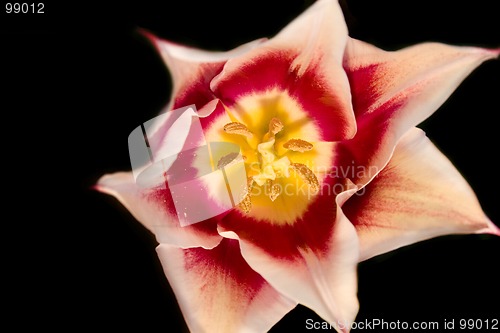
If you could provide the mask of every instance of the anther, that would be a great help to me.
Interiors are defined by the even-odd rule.
[[[284,126],[283,124],[278,118],[274,117],[275,118],[272,118],[269,124],[269,134],[272,136],[276,135],[278,133],[282,130]]]
[[[276,199],[281,193],[281,187],[272,180],[270,179],[269,178],[266,182],[266,188],[265,190],[270,200],[274,202]]]
[[[254,182],[253,178],[249,177],[247,181],[247,190],[245,195],[243,199],[238,205],[239,208],[246,214],[247,214],[251,211],[252,205],[251,198],[251,194],[253,187]]]
[[[299,163],[293,163],[289,166],[310,186],[310,187],[312,191],[316,192],[319,188],[319,182],[317,178],[311,169],[309,169],[306,165]]]
[[[218,162],[217,165],[217,169],[221,169],[233,162],[239,154],[236,152],[232,152],[228,154],[221,157]]]
[[[232,122],[225,125],[224,125],[223,129],[226,133],[231,134],[235,134],[244,136],[248,138],[252,137],[253,135],[251,131],[243,124],[238,122]]]
[[[300,152],[304,152],[309,151],[313,149],[313,144],[310,143],[304,140],[298,139],[291,139],[286,142],[283,145],[284,148],[293,151]]]

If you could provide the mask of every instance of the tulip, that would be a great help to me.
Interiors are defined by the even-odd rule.
[[[349,37],[341,9],[335,0],[319,0],[271,39],[256,40],[227,52],[209,52],[169,42],[143,31],[161,55],[173,78],[172,99],[165,113],[145,129],[149,148],[157,163],[164,156],[164,172],[156,172],[147,186],[138,183],[142,170],[104,175],[96,184],[97,189],[116,197],[158,240],[157,252],[190,330],[194,332],[265,332],[298,304],[308,307],[341,332],[347,332],[358,311],[356,270],[358,262],[415,242],[447,234],[487,233],[500,235],[500,231],[483,212],[473,191],[451,163],[416,126],[432,114],[471,72],[484,61],[498,57],[500,50],[426,43],[388,52]],[[177,184],[189,184],[185,193]],[[201,162],[200,152],[206,152],[205,162]]]

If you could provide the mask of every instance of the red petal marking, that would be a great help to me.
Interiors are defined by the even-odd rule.
[[[308,209],[301,218],[297,219],[293,224],[276,225],[266,221],[258,221],[236,210],[227,215],[219,222],[219,226],[225,231],[234,231],[242,241],[249,242],[262,249],[275,258],[287,261],[294,261],[302,258],[301,250],[309,250],[315,253],[320,258],[328,254],[333,227],[336,220],[336,214],[337,208],[335,202],[336,194],[347,189],[350,185],[340,179],[327,177],[318,195],[313,198]]]
[[[121,172],[122,173],[109,174],[100,178],[96,187],[100,191],[114,196],[129,210],[131,214],[149,230],[154,233],[158,242],[165,243],[184,248],[196,246],[197,247],[212,248],[216,246],[220,243],[221,237],[216,230],[216,221],[208,221],[184,227],[181,227],[176,214],[173,199],[167,187],[154,189],[146,189],[142,188],[137,185],[131,172],[127,173]]]
[[[185,269],[188,271],[195,271],[202,275],[208,275],[207,283],[202,287],[201,291],[208,289],[212,286],[210,282],[210,273],[217,269],[229,279],[234,281],[248,297],[246,301],[251,300],[266,283],[264,279],[250,267],[241,255],[238,241],[224,238],[218,246],[213,249],[207,250],[200,248],[184,249]],[[242,307],[247,303],[241,303]]]
[[[373,79],[380,65],[376,64],[372,64],[367,66],[361,67],[354,69],[346,68],[346,72],[351,88],[353,108],[357,118],[362,116],[377,99],[380,95],[380,92],[376,90]]]
[[[342,207],[347,217],[356,227],[361,245],[361,258],[365,259],[418,241],[446,234],[483,232],[496,234],[497,230],[484,214],[471,188],[447,158],[439,152],[422,131],[415,128],[406,133],[400,140],[388,165],[357,195],[352,196]]]
[[[205,131],[217,117],[225,113],[224,106],[216,98],[210,88],[210,81],[223,69],[224,62],[218,62],[220,63],[201,64],[196,78],[187,82],[179,90],[172,103],[172,110],[190,105],[195,105],[200,114],[203,110],[203,109],[208,107],[214,110],[209,110],[210,114],[208,117],[201,117],[200,121],[203,128]]]
[[[469,47],[456,47],[435,43],[420,44],[394,52],[387,52],[365,43],[350,38],[344,57],[344,68],[347,74],[351,88],[353,106],[359,131],[355,138],[340,144],[338,163],[344,167],[353,163],[365,168],[380,171],[388,161],[397,142],[402,135],[432,114],[450,95],[453,91],[470,72],[482,62],[498,55],[498,51]],[[353,180],[358,185],[365,185],[376,173],[371,173]]]
[[[227,115],[227,114],[224,106],[220,100],[215,99],[204,105],[205,106],[198,110],[198,114],[201,115],[199,119],[202,127],[205,133],[210,129],[212,125],[219,117],[223,117],[227,118],[227,122],[231,121]]]
[[[299,54],[290,50],[277,50],[258,55],[245,63],[235,71],[231,73],[222,72],[218,78],[216,78],[212,87],[216,96],[222,100],[224,104],[230,107],[237,106],[239,99],[249,94],[262,93],[275,89],[282,90],[295,100],[316,124],[321,131],[321,135],[324,141],[331,141],[345,139],[349,134],[351,130],[350,126],[352,121],[350,117],[351,111],[346,110],[340,99],[334,92],[330,91],[328,82],[323,78],[324,74],[320,73],[318,64],[321,60],[319,56],[314,63],[310,64],[304,72],[299,74],[301,68],[291,68],[293,61]]]
[[[390,155],[392,154],[394,147],[392,143],[397,141],[396,136],[391,127],[392,123],[389,115],[396,112],[404,106],[405,102],[404,98],[393,98],[374,112],[364,116],[358,123],[358,131],[355,137],[352,139],[340,142],[336,146],[336,159],[334,164],[339,171],[344,173],[338,176],[349,177],[353,183],[361,187],[367,183],[379,172],[384,168]]]
[[[149,39],[163,59],[169,70],[173,80],[174,89],[170,109],[177,109],[191,105],[195,105],[198,110],[214,99],[213,94],[210,90],[209,83],[222,69],[225,63],[231,56],[231,52],[235,52],[236,49],[225,53],[221,53],[206,51],[186,46],[162,39],[158,37],[146,30],[142,29],[140,31],[145,37]],[[241,46],[242,50],[246,47],[250,49],[258,43],[253,42]]]
[[[173,216],[177,217],[177,214],[171,193],[167,183],[165,183],[165,186],[161,188],[153,189],[145,193],[146,199],[157,204],[161,209],[163,209]],[[188,229],[192,230],[196,232],[204,233],[209,235],[213,235],[217,234],[217,218],[212,218],[214,219],[209,219],[202,222],[192,224],[181,228]],[[180,222],[176,219],[175,220],[176,225],[180,227]]]
[[[280,294],[264,280],[262,276],[251,269],[240,253],[239,241],[224,238],[218,246],[210,250],[198,248],[182,249],[163,244],[158,245],[157,251],[166,275],[175,293],[189,328],[194,332],[219,332],[223,333],[242,332],[266,332],[297,304]]]
[[[354,227],[347,219],[340,208],[356,189],[347,180],[344,187],[351,189],[339,194],[336,198],[325,196],[320,199],[331,199],[322,206],[327,212],[326,216],[317,211],[320,207],[310,207],[318,212],[310,215],[307,225],[305,219],[285,228],[277,227],[265,228],[257,221],[243,221],[242,224],[246,222],[254,223],[253,227],[245,227],[238,226],[240,230],[234,231],[219,229],[220,234],[226,237],[240,240],[242,253],[248,263],[282,294],[310,308],[325,320],[334,323],[353,321],[358,309],[358,303],[356,297],[356,267],[359,256],[358,240]],[[330,211],[330,206],[335,206],[337,213],[333,215]],[[328,219],[335,218],[334,222]],[[235,226],[237,221],[232,220]]]
[[[152,42],[158,52],[162,57],[164,62],[170,72],[173,82],[173,94],[171,102],[169,103],[168,110],[172,110],[194,105],[197,110],[207,109],[211,112],[215,110],[218,113],[223,110],[218,104],[209,86],[211,81],[222,69],[227,60],[242,55],[261,44],[266,39],[260,39],[249,42],[229,51],[221,52],[207,51],[179,44],[159,38],[146,30],[140,29],[141,33]],[[203,129],[207,126],[203,120],[202,122]]]
[[[196,76],[192,79],[186,82],[179,90],[176,96],[174,96],[174,102],[172,108],[175,109],[194,104],[199,109],[203,107],[207,103],[214,99],[214,96],[210,89],[210,82],[222,69],[225,62],[220,62],[216,63],[212,63],[200,64]]]
[[[254,92],[263,92],[277,88],[283,90],[288,86],[287,78],[294,73],[289,73],[290,65],[293,59],[294,55],[288,52],[282,51],[271,52],[258,56],[243,64],[237,70],[215,84],[214,90],[215,96],[221,96],[224,103],[230,107],[237,103],[238,98]]]

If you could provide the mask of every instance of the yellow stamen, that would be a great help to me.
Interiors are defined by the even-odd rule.
[[[317,178],[311,169],[309,169],[306,165],[299,163],[292,163],[290,166],[310,187],[313,192],[316,192],[319,188],[319,182]]]
[[[277,118],[275,117],[270,120],[268,127],[268,132],[264,135],[263,140],[263,142],[267,142],[273,140],[274,140],[275,135],[280,132],[283,128],[284,127],[283,123]]]
[[[238,205],[239,208],[246,214],[250,213],[252,206],[250,195],[248,195],[244,197],[244,198]]]
[[[281,193],[281,187],[272,180],[270,179],[269,178],[266,182],[266,188],[265,190],[267,194],[271,201],[275,201],[275,200]]]
[[[247,179],[247,188],[240,201],[236,206],[245,214],[249,214],[252,209],[252,194],[253,186],[262,186],[266,196],[273,202],[282,194],[282,189],[277,179],[280,178],[288,178],[290,175],[290,169],[294,170],[297,174],[309,187],[310,191],[315,192],[319,190],[319,182],[313,171],[303,164],[299,163],[291,163],[287,155],[279,157],[275,149],[276,135],[284,129],[284,126],[280,119],[273,117],[268,124],[268,132],[261,138],[260,142],[255,142],[255,153],[258,154],[258,169],[252,167],[253,175]],[[248,139],[252,138],[256,140],[258,139],[245,125],[239,122],[231,122],[224,125],[223,129],[225,133],[231,134],[242,135]],[[313,144],[301,139],[291,139],[283,144],[283,148],[296,152],[305,152],[313,149]],[[232,163],[238,155],[237,153],[230,153],[218,159],[217,168],[221,169]],[[246,156],[243,156],[243,160],[248,163]]]
[[[277,118],[276,117],[272,118],[269,124],[269,131],[270,135],[274,135],[273,136],[280,132],[283,128],[284,127],[283,123]]]
[[[231,134],[235,134],[244,136],[250,139],[253,135],[251,131],[243,124],[238,122],[232,122],[225,125],[224,125],[223,129],[226,133]]]
[[[284,148],[292,151],[301,152],[309,151],[313,149],[313,145],[310,143],[304,140],[298,139],[291,139],[284,143],[283,146]]]
[[[246,214],[247,214],[251,211],[252,205],[251,198],[251,194],[253,187],[254,180],[250,177],[247,181],[247,189],[246,194],[242,201],[238,204],[238,207]]]

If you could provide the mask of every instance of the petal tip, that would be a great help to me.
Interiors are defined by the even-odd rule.
[[[156,35],[152,32],[144,28],[137,28],[137,32],[148,40],[161,55],[162,50],[168,53],[176,52],[175,48],[184,49],[192,49],[192,47],[187,46],[165,39],[160,37]]]
[[[102,192],[102,190],[99,185],[100,184],[95,184],[88,187],[88,189],[92,191],[95,191]]]
[[[350,332],[350,328],[346,327],[342,327],[344,328],[340,328],[340,333],[348,333]]]
[[[500,55],[500,47],[496,48],[480,48],[480,50],[486,56],[486,60],[491,59],[499,59]]]
[[[491,49],[486,49],[487,52],[492,55],[492,58],[497,58],[497,60],[500,56],[500,47]]]
[[[106,181],[109,176],[110,175],[104,174],[106,175],[102,175],[96,182],[96,183],[90,186],[90,189],[100,192],[105,192],[107,187],[106,185],[105,185],[107,181]]]
[[[489,223],[489,228],[485,231],[488,233],[493,235],[500,236],[500,228],[497,226],[492,222]]]
[[[144,37],[156,47],[158,47],[158,44],[160,39],[155,34],[148,30],[144,28],[140,28],[140,26],[137,30],[138,34],[143,36]]]
[[[139,34],[145,36],[143,37],[151,38],[155,38],[155,36],[148,30],[144,28],[140,27],[139,26],[136,30]]]
[[[487,218],[486,227],[481,229],[476,232],[478,234],[489,234],[493,235],[500,236],[500,228],[490,220],[488,219]]]
[[[92,189],[102,193],[113,195],[116,188],[123,184],[129,183],[133,183],[133,175],[129,172],[115,172],[117,173],[105,174],[100,177],[97,181],[91,188]]]

